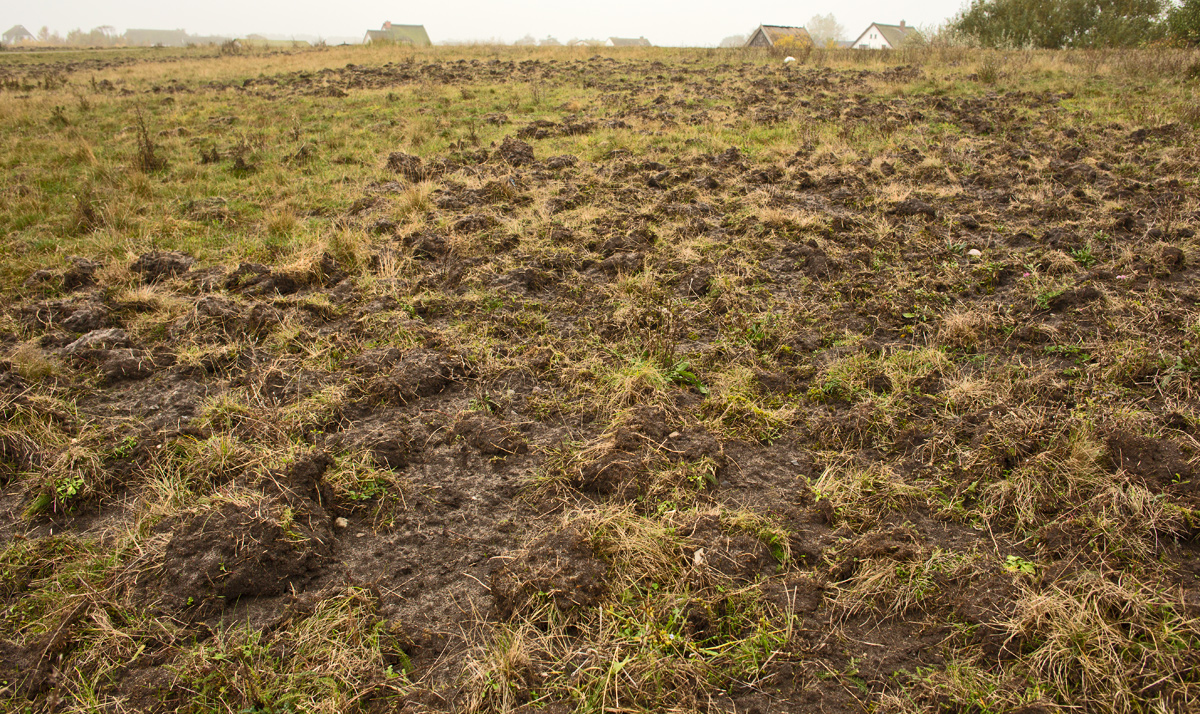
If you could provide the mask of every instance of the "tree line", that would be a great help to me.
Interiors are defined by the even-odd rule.
[[[951,31],[974,44],[996,48],[1018,48],[1025,47],[1046,49],[1135,47],[1156,44],[1184,46],[1200,46],[1200,0],[1183,0],[1179,3],[1168,0],[973,0],[948,24]]]

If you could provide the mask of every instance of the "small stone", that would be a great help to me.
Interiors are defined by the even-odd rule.
[[[672,431],[668,436],[668,438],[675,439],[675,438],[679,438],[681,436],[680,432],[676,431]]]
[[[349,521],[344,517],[339,517],[335,519],[334,524],[337,528],[341,528],[343,529],[348,527]]]
[[[971,258],[977,258],[982,257],[982,252],[977,249],[970,249],[966,255]]]

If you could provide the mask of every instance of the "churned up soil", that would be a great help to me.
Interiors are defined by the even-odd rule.
[[[0,230],[0,708],[11,711],[468,712],[1185,712],[1200,706],[1200,163],[1195,52],[1002,53],[929,47],[891,54],[814,52],[795,64],[741,51],[319,48],[306,52],[228,56],[202,49],[160,57],[109,52],[0,56]]]

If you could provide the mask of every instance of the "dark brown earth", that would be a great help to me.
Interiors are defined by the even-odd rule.
[[[0,443],[0,533],[6,542],[51,542],[65,534],[98,538],[130,511],[166,457],[219,436],[293,451],[279,469],[239,455],[188,476],[202,482],[207,501],[148,525],[146,560],[122,586],[137,604],[179,625],[173,638],[152,639],[111,687],[140,708],[177,705],[163,681],[181,643],[238,620],[272,633],[312,599],[351,584],[371,591],[379,619],[402,624],[394,644],[415,666],[409,678],[430,685],[378,711],[454,710],[451,664],[471,643],[466,621],[513,622],[551,604],[574,622],[594,616],[615,593],[617,556],[570,515],[603,506],[655,518],[674,507],[680,577],[698,592],[753,585],[771,607],[795,612],[797,632],[754,683],[726,682],[710,706],[725,711],[866,711],[962,646],[997,667],[1039,644],[1003,629],[1026,588],[1050,588],[1095,570],[1115,580],[1132,571],[1195,606],[1200,590],[1196,425],[1197,187],[1174,176],[1197,167],[1193,127],[1112,122],[1077,132],[1068,95],[1050,90],[880,96],[871,87],[922,78],[923,69],[778,71],[756,65],[705,67],[595,58],[567,62],[439,61],[356,66],[189,87],[186,91],[332,97],[423,82],[445,85],[499,79],[582,85],[608,96],[612,110],[548,120],[488,119],[512,132],[496,144],[424,158],[398,151],[379,156],[381,184],[340,221],[375,237],[359,263],[325,252],[306,266],[204,263],[179,251],[149,251],[125,265],[143,285],[168,288],[184,305],[156,338],[128,331],[146,307],[115,300],[98,257],[71,257],[31,274],[5,306],[22,332],[0,335],[6,347],[30,340],[63,364],[76,412],[45,411],[11,361],[0,362],[0,408],[7,420],[32,412],[78,434],[100,424],[103,456],[80,497],[25,515],[43,493],[17,475],[48,468],[59,455],[7,436]],[[544,151],[541,142],[605,130],[658,132],[710,122],[719,109],[688,98],[722,93],[721,121],[768,126],[795,120],[838,120],[849,130],[891,134],[915,125],[948,125],[970,145],[896,146],[848,165],[814,141],[777,160],[735,145],[709,154],[637,156],[621,149],[594,161]],[[1088,525],[1095,494],[1056,492],[1038,503],[1036,524],[986,509],[983,493],[1057,453],[1085,406],[1098,438],[1097,469],[1116,485],[1136,485],[1191,516],[1145,526],[1143,555],[1106,547]],[[0,682],[13,701],[47,702],[91,604],[63,613],[54,631],[0,641]],[[853,612],[838,598],[869,565],[913,569],[941,551],[978,556],[978,568],[943,573],[917,606],[894,611],[886,593]],[[636,344],[670,368],[686,356],[698,383],[635,384],[622,394],[597,376]],[[850,469],[893,474],[917,493],[865,492],[865,517],[815,490],[823,473]],[[387,199],[424,180],[437,183],[427,223],[414,230],[387,217]],[[357,457],[391,476],[385,493],[354,494],[329,484],[335,467]],[[715,641],[734,601],[717,597],[685,612],[686,630],[695,641]],[[4,607],[20,608],[46,574],[6,571],[0,586]],[[755,406],[706,394],[730,367],[745,368]],[[887,366],[934,344],[950,359],[911,380]],[[733,527],[718,514],[737,510],[767,517],[787,535],[779,542]],[[509,219],[533,205],[552,218],[545,236],[516,235]],[[654,298],[612,299],[619,282],[649,276]],[[322,370],[296,356],[320,340],[339,352]],[[858,385],[827,379],[831,366],[864,359]],[[1001,566],[1010,555],[1038,563],[1037,574],[1022,581]],[[217,398],[251,394],[253,411],[213,412]],[[919,706],[948,711],[976,711],[921,690]],[[960,397],[968,377],[996,380],[981,397]],[[296,418],[290,410],[335,387],[343,392]],[[200,362],[183,362],[176,341],[209,347]],[[948,314],[974,313],[969,331],[954,332]],[[764,407],[795,406],[787,418],[764,417]],[[680,247],[697,238],[713,248],[700,254]],[[912,196],[884,190],[902,179]],[[1135,403],[1141,422],[1120,414]],[[690,511],[672,500],[690,492]],[[591,209],[603,219],[572,220]]]

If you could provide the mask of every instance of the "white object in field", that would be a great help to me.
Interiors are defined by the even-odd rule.
[[[967,253],[967,257],[977,258],[982,256],[982,252],[977,249],[970,249]]]
[[[788,63],[795,62],[796,60],[793,56],[788,56],[783,60],[785,64]]]

